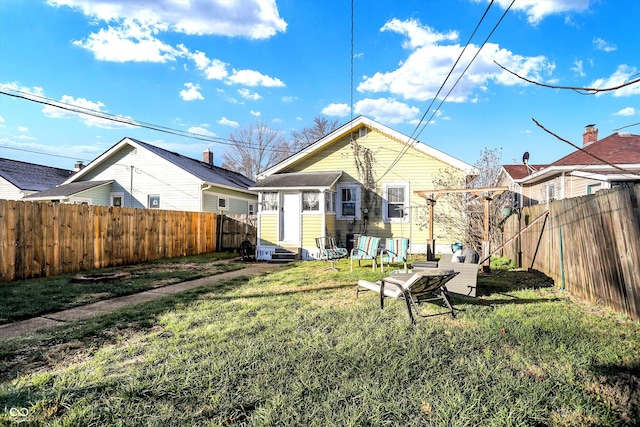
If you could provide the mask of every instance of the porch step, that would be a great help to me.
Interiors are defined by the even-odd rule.
[[[299,252],[298,248],[290,249],[279,247],[277,247],[271,256],[271,260],[268,262],[275,263],[286,263],[295,261],[300,259]]]

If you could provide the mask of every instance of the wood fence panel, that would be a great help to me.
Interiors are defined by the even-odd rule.
[[[213,213],[166,211],[142,209],[0,200],[0,281],[11,281],[142,262],[156,259],[198,254],[217,250],[218,216]]]
[[[536,269],[551,277],[557,285],[574,295],[593,303],[608,306],[636,320],[640,320],[640,216],[640,184],[630,188],[622,188],[601,191],[594,195],[555,201],[548,205],[540,205],[524,208],[520,212],[520,225],[516,214],[505,220],[504,231],[505,241],[516,234],[518,230],[548,207],[549,219],[543,230],[543,222],[535,224],[506,246],[504,253],[512,259],[517,259],[518,240],[521,241],[523,267]]]

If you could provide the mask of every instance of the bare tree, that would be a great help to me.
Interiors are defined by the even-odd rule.
[[[299,131],[295,130],[291,132],[291,139],[289,145],[294,153],[305,148],[335,130],[339,127],[338,119],[330,120],[321,116],[314,117],[314,124],[310,127],[306,127]]]
[[[230,135],[229,139],[233,142],[233,148],[223,153],[222,167],[231,170],[238,172],[254,180],[260,172],[276,164],[288,156],[291,152],[290,148],[279,131],[268,127],[264,122],[256,121],[255,123],[251,123],[248,128],[240,128]]]
[[[495,187],[501,166],[502,149],[497,148],[492,150],[484,148],[474,165],[479,173],[470,183],[466,183],[464,176],[450,169],[442,170],[435,176],[433,182],[434,188],[440,190],[466,188],[470,189],[470,193],[449,193],[439,198],[434,214],[434,223],[438,225],[448,239],[462,239],[462,243],[466,246],[481,251],[484,234],[484,200],[480,199],[473,194],[472,188]],[[490,239],[494,242],[498,242],[501,235],[501,227],[503,220],[501,210],[509,202],[505,196],[499,196],[492,199],[489,206],[489,219]],[[451,214],[459,212],[463,215]]]

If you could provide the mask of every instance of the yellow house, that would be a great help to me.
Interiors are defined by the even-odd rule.
[[[413,192],[434,188],[434,177],[446,169],[465,177],[474,171],[473,166],[468,164],[366,117],[360,116],[259,175],[256,184],[249,189],[259,192],[257,258],[270,261],[279,248],[284,248],[302,259],[316,259],[318,255],[315,239],[319,237],[335,237],[339,245],[351,249],[356,235],[379,236],[384,245],[385,238],[400,237],[410,238],[410,254],[425,254],[427,250],[428,228],[428,210],[425,200]],[[447,235],[436,223],[434,235],[437,241],[436,252],[450,252],[450,245],[460,237]],[[446,205],[438,203],[438,209],[446,212]],[[460,215],[459,211],[446,213],[452,215]]]

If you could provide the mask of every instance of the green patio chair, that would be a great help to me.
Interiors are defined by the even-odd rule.
[[[372,270],[375,271],[376,265],[376,261],[378,257],[378,249],[380,238],[376,237],[361,235],[357,245],[351,250],[350,259],[350,267],[353,272],[353,261],[357,259],[359,267],[362,260],[372,260]]]
[[[382,252],[380,257],[381,271],[384,271],[384,264],[387,263],[387,267],[391,263],[404,263],[404,271],[407,271],[407,261],[409,245],[409,239],[405,238],[387,238],[385,244],[385,248]]]

